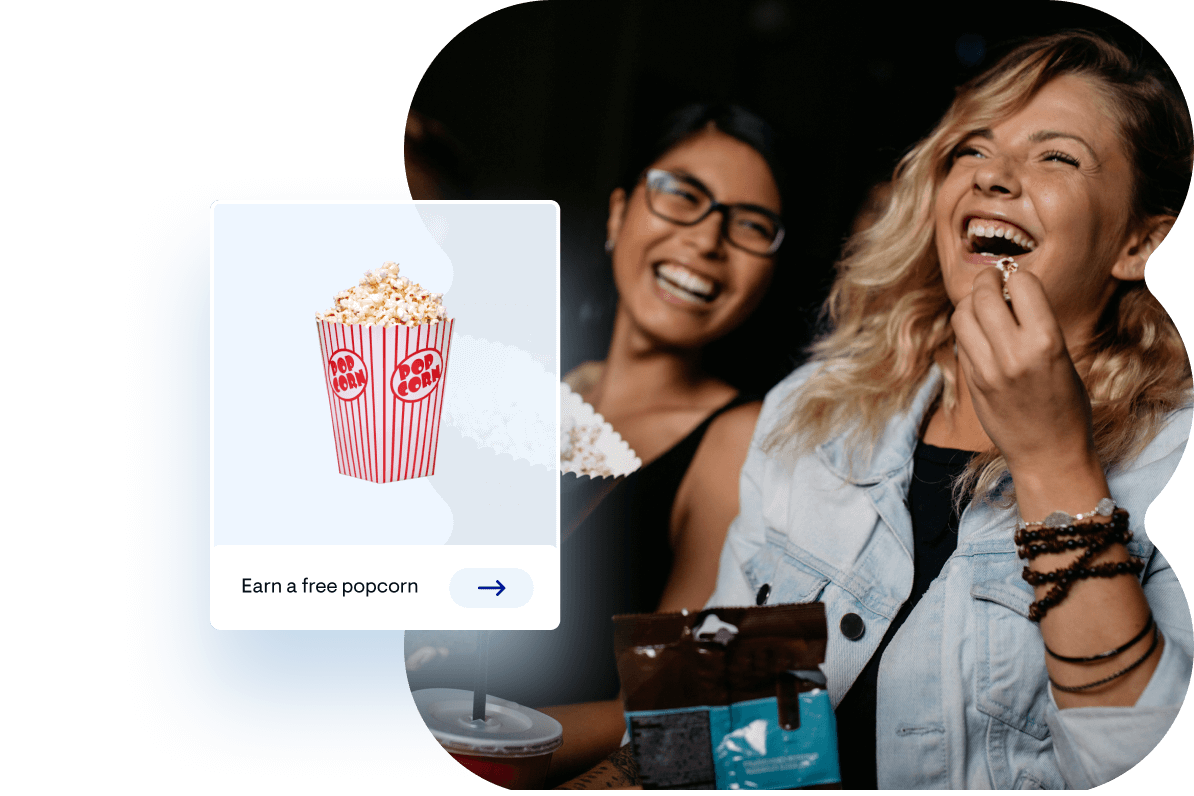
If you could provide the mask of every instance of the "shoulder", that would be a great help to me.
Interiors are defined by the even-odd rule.
[[[762,406],[762,401],[753,401],[733,408],[719,415],[710,425],[695,454],[689,470],[696,481],[717,483],[728,477],[736,486],[738,474],[746,457]]]
[[[1166,416],[1159,430],[1129,466],[1133,468],[1151,465],[1160,460],[1172,457],[1176,452],[1179,457],[1186,444],[1191,430],[1191,424],[1194,419],[1194,406],[1188,404]]]
[[[783,424],[791,410],[789,405],[795,394],[825,367],[827,363],[819,361],[807,363],[799,367],[781,381],[767,393],[763,400],[757,423],[759,433],[768,431],[777,426]]]
[[[571,370],[562,377],[562,381],[574,392],[583,395],[589,393],[600,379],[606,364],[602,361],[586,361]]]
[[[761,399],[742,404],[724,412],[712,421],[706,435],[703,444],[713,448],[732,445],[740,443],[744,450],[753,433],[763,405]]]
[[[738,479],[748,453],[762,405],[762,401],[752,401],[723,412],[710,425],[699,445],[684,478],[695,491],[693,497],[699,500],[717,499],[722,492],[736,504]]]
[[[1190,431],[1194,410],[1187,406],[1169,414],[1160,429],[1136,457],[1108,472],[1108,484],[1116,501],[1132,515],[1134,528],[1138,529],[1148,508],[1172,479],[1184,452]]]

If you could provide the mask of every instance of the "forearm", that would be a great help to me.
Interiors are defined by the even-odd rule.
[[[559,783],[589,769],[600,762],[618,748],[625,731],[621,700],[611,700],[541,708],[541,712],[551,716],[563,725],[563,744],[553,755],[548,779],[548,783]]]
[[[591,770],[561,785],[558,789],[611,789],[641,787],[637,768],[630,744],[621,747]]]
[[[1050,608],[1040,622],[1042,638],[1047,648],[1065,657],[1086,657],[1121,648],[1143,630],[1151,612],[1139,580],[1128,573],[1107,577],[1094,577],[1072,581],[1062,602]],[[1111,676],[1140,661],[1130,672],[1093,688],[1075,692],[1053,688],[1054,698],[1059,708],[1134,705],[1149,682],[1165,643],[1149,632],[1117,654],[1100,661],[1080,663],[1066,662],[1046,653],[1045,663],[1053,683],[1069,686],[1086,685]],[[1110,495],[1105,477],[1097,463],[1084,456],[1068,463],[1050,462],[1049,468],[1038,473],[1022,467],[1014,477],[1021,516],[1027,521],[1037,521],[1058,510],[1073,514],[1089,512],[1102,499]],[[1039,555],[1028,563],[1031,571],[1048,572],[1067,568],[1084,553],[1082,548]],[[1118,542],[1094,554],[1082,567],[1129,561],[1128,550]],[[1036,600],[1041,600],[1055,586],[1050,582],[1034,586]],[[1092,522],[1107,522],[1110,518],[1097,517]]]

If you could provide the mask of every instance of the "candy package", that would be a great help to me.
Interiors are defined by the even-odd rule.
[[[827,639],[824,605],[813,603],[759,607],[707,609],[703,612],[615,616],[615,648],[630,739],[644,788],[729,789],[770,789],[832,786],[840,782],[834,714],[819,666],[824,660]]]

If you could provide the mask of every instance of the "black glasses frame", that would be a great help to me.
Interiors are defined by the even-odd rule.
[[[717,201],[707,187],[695,178],[661,169],[654,168],[645,170],[642,176],[648,189],[645,194],[648,208],[653,214],[670,222],[683,226],[695,226],[714,212],[720,211],[722,215],[720,234],[723,240],[736,248],[756,255],[769,256],[775,253],[784,239],[785,230],[780,216],[769,209],[754,204],[725,204]],[[691,221],[682,221],[660,213],[650,202],[650,187],[653,182],[661,179],[671,179],[688,184],[708,198],[710,205],[699,217]],[[765,216],[775,224],[777,231],[775,237],[767,251],[762,252],[749,249],[734,241],[729,234],[729,221],[735,210],[743,210],[758,213]]]

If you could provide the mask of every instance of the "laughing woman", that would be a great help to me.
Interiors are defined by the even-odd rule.
[[[849,241],[825,309],[831,330],[814,345],[814,358],[768,394],[742,475],[739,516],[730,528],[711,605],[823,601],[830,630],[825,670],[838,721],[843,787],[897,788],[1090,787],[1109,780],[1140,761],[1168,729],[1185,695],[1194,647],[1189,610],[1174,573],[1143,531],[1144,510],[1166,484],[1183,452],[1191,423],[1189,362],[1175,327],[1143,281],[1146,260],[1169,231],[1190,184],[1192,144],[1189,115],[1179,92],[1098,37],[1080,33],[1050,36],[1024,45],[963,87],[935,130],[903,158],[895,173],[893,202],[877,224]]]
[[[776,260],[783,240],[781,174],[772,128],[754,114],[734,105],[696,104],[680,109],[610,197],[606,233],[617,299],[612,337],[605,360],[586,363],[565,376],[565,381],[600,412],[646,464],[620,484],[561,546],[561,624],[554,632],[494,633],[490,651],[490,692],[541,708],[564,724],[564,747],[553,756],[551,781],[558,781],[589,767],[618,747],[624,730],[614,654],[613,614],[700,609],[712,592],[725,533],[738,511],[737,481],[761,406],[762,388],[752,395],[750,382],[775,371],[767,387],[787,373],[792,363],[774,346],[757,346],[770,320],[783,312],[771,283],[784,281]]]

